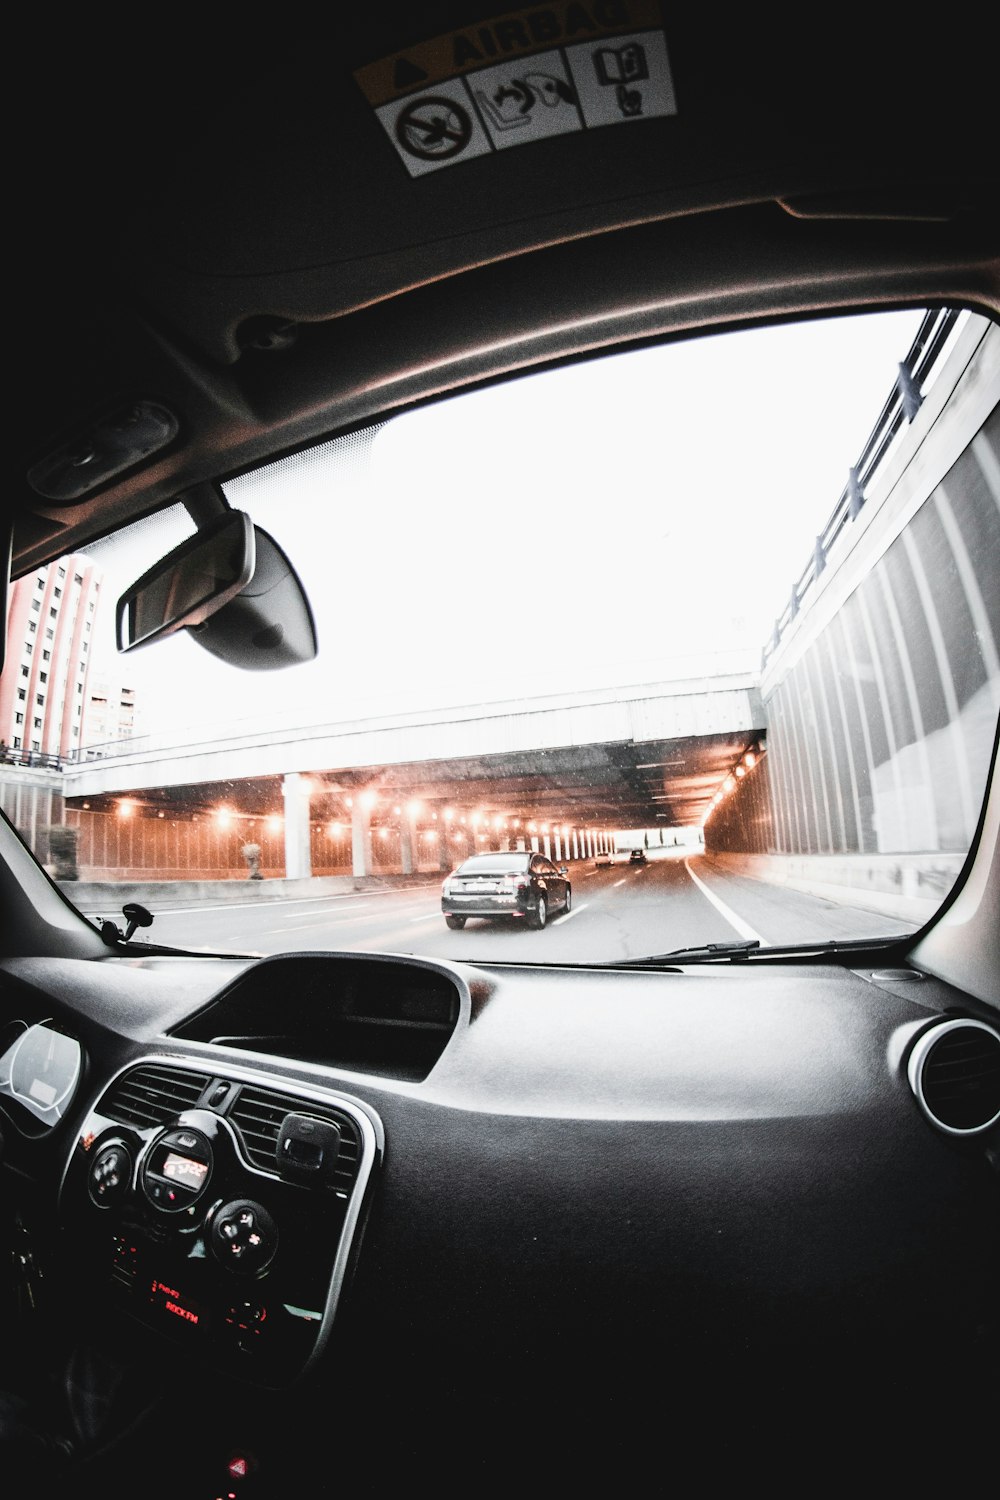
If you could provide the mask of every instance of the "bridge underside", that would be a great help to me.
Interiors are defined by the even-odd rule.
[[[479,811],[485,815],[618,827],[684,826],[700,822],[715,790],[747,749],[760,741],[758,730],[740,729],[672,739],[612,742],[403,763],[309,772],[311,813],[314,818],[349,816],[351,802],[365,791],[373,795],[372,824],[395,819],[402,804],[412,801]],[[283,776],[271,775],[170,787],[100,793],[66,799],[71,807],[110,812],[127,796],[140,814],[156,817],[160,811],[169,816],[208,815],[225,805],[237,814],[264,817],[283,814]]]

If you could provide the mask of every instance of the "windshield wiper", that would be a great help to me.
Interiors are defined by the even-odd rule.
[[[905,941],[905,936],[845,940],[831,940],[792,944],[762,946],[759,939],[722,943],[710,943],[681,948],[645,957],[620,961],[607,965],[607,967],[653,967],[667,963],[690,962],[749,962],[755,959],[764,962],[780,957],[823,956],[848,953],[855,954],[871,951],[879,952]]]

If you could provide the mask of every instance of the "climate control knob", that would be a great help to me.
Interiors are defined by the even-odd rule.
[[[252,1200],[241,1199],[228,1202],[219,1207],[213,1219],[210,1238],[212,1252],[221,1263],[233,1271],[245,1274],[257,1274],[264,1270],[273,1258],[277,1248],[278,1236],[276,1223],[266,1209]]]
[[[133,1165],[131,1155],[124,1145],[117,1143],[106,1146],[100,1150],[90,1166],[88,1177],[88,1189],[92,1202],[101,1207],[108,1207],[122,1199],[129,1189]]]

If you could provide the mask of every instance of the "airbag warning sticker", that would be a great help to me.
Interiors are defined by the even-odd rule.
[[[534,9],[517,12],[424,42],[359,70],[356,79],[412,177],[463,161],[560,134],[676,114],[675,94],[656,0],[568,0]]]

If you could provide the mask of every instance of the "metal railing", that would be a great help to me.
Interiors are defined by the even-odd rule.
[[[923,386],[940,355],[960,315],[954,308],[927,311],[904,361],[900,362],[897,378],[875,425],[856,462],[849,470],[847,482],[828,520],[816,539],[812,555],[798,578],[794,581],[787,605],[775,621],[770,640],[764,644],[761,655],[761,672],[777,649],[784,633],[797,615],[805,595],[824,570],[828,553],[845,529],[860,513],[866,502],[866,490],[903,424],[912,422],[923,401]]]

